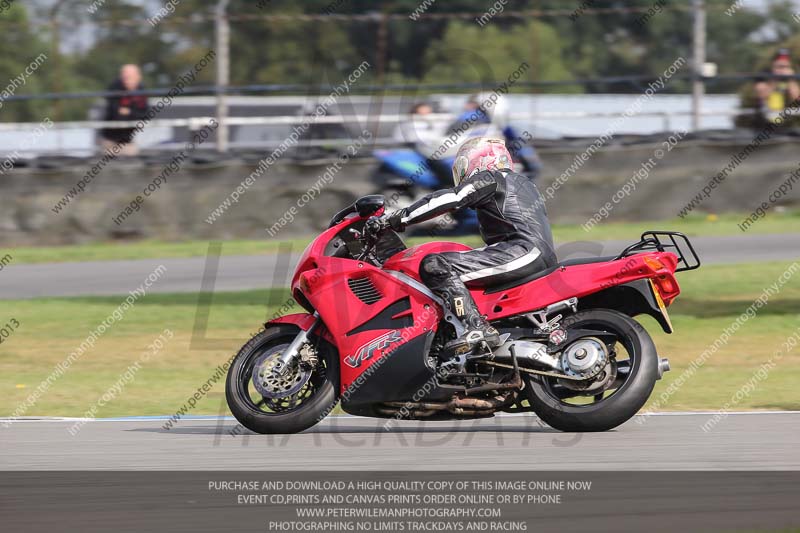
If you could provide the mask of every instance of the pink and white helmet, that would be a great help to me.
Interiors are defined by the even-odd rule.
[[[490,170],[513,170],[513,163],[512,158],[503,140],[494,138],[475,138],[464,142],[458,151],[452,168],[454,180],[456,186],[464,179],[479,171]]]

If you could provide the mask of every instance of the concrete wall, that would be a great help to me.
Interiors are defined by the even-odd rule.
[[[320,192],[318,197],[302,208],[295,207],[297,200],[320,179],[330,161],[318,161],[301,164],[280,160],[252,185],[213,225],[204,220],[254,170],[258,161],[230,160],[218,163],[187,163],[119,226],[112,221],[163,169],[164,161],[118,160],[106,167],[81,194],[56,215],[51,209],[93,164],[94,160],[74,161],[46,168],[16,168],[0,175],[0,242],[3,246],[74,243],[127,238],[198,239],[269,238],[266,228],[276,223],[293,206],[297,209],[294,222],[283,227],[275,238],[308,235],[324,227],[332,214],[360,195],[375,192],[368,179],[377,164],[370,158],[350,160]],[[746,144],[685,139],[660,159],[647,178],[640,181],[630,196],[615,204],[609,220],[629,220],[672,218],[702,189],[706,182],[729,163],[732,155]],[[595,153],[548,201],[548,212],[554,221],[583,223],[611,198],[623,183],[662,147],[660,141],[624,146],[608,146]],[[800,163],[798,141],[791,138],[765,143],[734,171],[696,212],[749,211],[761,203]],[[544,191],[586,146],[583,142],[567,148],[548,147],[540,150],[546,169],[538,184]],[[784,205],[800,205],[800,183],[780,202]]]

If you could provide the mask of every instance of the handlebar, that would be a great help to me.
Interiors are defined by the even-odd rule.
[[[369,258],[376,245],[382,236],[387,230],[391,229],[386,217],[370,217],[365,223],[363,229],[363,233],[355,238],[362,242],[364,247],[360,254],[359,259]]]

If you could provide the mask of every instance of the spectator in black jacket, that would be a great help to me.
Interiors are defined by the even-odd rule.
[[[148,109],[147,97],[142,95],[123,95],[107,97],[106,110],[104,120],[109,121],[137,121],[146,117]],[[138,147],[134,141],[134,135],[135,129],[131,127],[123,128],[105,128],[100,131],[101,145],[105,150],[111,150],[114,154],[132,156],[138,154]],[[125,64],[120,69],[119,78],[108,87],[108,91],[136,91],[144,89],[141,83],[142,77],[141,72],[138,66],[133,64]]]

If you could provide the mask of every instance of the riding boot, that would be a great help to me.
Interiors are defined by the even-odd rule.
[[[444,350],[445,354],[457,355],[473,351],[483,341],[491,349],[501,345],[500,335],[497,329],[490,325],[488,321],[481,315],[469,291],[459,278],[455,277],[450,280],[446,289],[440,295],[446,303],[448,308],[464,325],[465,331],[462,335],[446,344]]]
[[[500,334],[480,313],[468,289],[458,275],[452,269],[448,261],[436,255],[429,255],[422,261],[421,276],[428,287],[443,300],[447,311],[451,313],[464,324],[465,330],[462,335],[446,344],[444,352],[450,355],[456,355],[472,351],[483,341],[491,349],[501,345]]]

